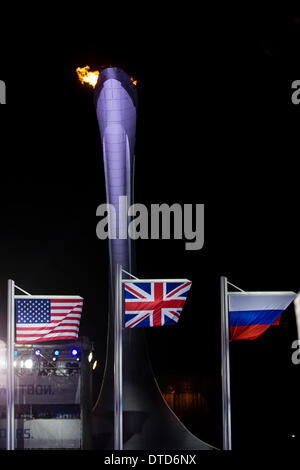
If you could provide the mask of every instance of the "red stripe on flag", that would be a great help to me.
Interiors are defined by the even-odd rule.
[[[167,299],[170,295],[171,296],[175,294],[180,290],[181,290],[189,285],[193,284],[191,283],[193,282],[188,282],[180,286],[176,289],[173,291],[172,291],[166,295]]]
[[[126,284],[125,285],[125,289],[134,294],[135,295],[139,296],[141,298],[147,298],[135,290],[131,288],[131,287]]]
[[[52,338],[41,338],[33,340],[30,340],[29,343],[36,342],[45,342],[61,340],[67,339],[74,340],[75,340],[79,337],[64,335],[61,336]],[[24,339],[25,340],[19,339],[18,339],[17,343],[28,343],[28,340]]]
[[[161,301],[157,302],[156,298],[155,301],[143,302],[143,303],[136,301],[138,302],[125,302],[125,311],[137,311],[152,310],[158,308],[171,308],[169,309],[183,308],[185,301],[185,300],[176,299],[167,301],[162,299]]]
[[[271,325],[248,325],[246,326],[231,326],[230,329],[230,339],[233,340],[253,340],[255,339],[264,333]]]
[[[155,301],[154,303],[155,307],[153,313],[153,327],[162,325],[162,311],[161,311],[163,299],[163,283],[157,282],[159,283],[154,283],[154,295]]]

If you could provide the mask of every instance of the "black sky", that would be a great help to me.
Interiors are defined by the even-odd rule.
[[[211,429],[207,432],[200,427],[200,438],[210,437],[215,445],[221,445],[220,410],[220,321],[219,276],[224,275],[244,290],[300,290],[298,268],[299,239],[297,219],[299,212],[298,138],[300,109],[291,104],[291,82],[299,78],[299,26],[297,13],[259,12],[252,17],[243,12],[228,15],[173,12],[171,16],[142,11],[129,12],[129,20],[106,15],[98,9],[76,19],[60,12],[41,12],[39,19],[22,21],[21,11],[17,23],[9,21],[10,27],[1,32],[0,78],[7,83],[7,105],[0,108],[1,127],[0,244],[0,285],[1,337],[6,335],[6,280],[11,277],[24,289],[37,294],[80,294],[86,299],[80,332],[95,342],[100,361],[104,366],[108,278],[108,256],[106,243],[96,238],[96,207],[105,201],[104,178],[100,139],[93,103],[93,91],[79,83],[75,71],[77,66],[119,66],[137,79],[139,100],[137,130],[135,200],[148,206],[152,203],[205,203],[205,247],[197,252],[185,250],[183,241],[137,241],[137,272],[140,278],[187,277],[193,281],[193,287],[182,318],[177,328],[154,329],[148,332],[149,346],[154,368],[158,376],[171,378],[178,373],[209,382],[207,399],[212,411]],[[299,369],[291,363],[291,345],[296,336],[294,315],[291,307],[283,314],[281,327],[270,330],[257,341],[232,344],[233,443],[240,447],[280,444],[290,446],[289,434],[300,432],[297,398]]]

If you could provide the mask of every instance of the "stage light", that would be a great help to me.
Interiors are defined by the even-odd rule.
[[[79,351],[77,351],[79,350],[75,348],[71,350],[71,355],[73,356],[77,356]]]
[[[16,349],[14,352],[15,357],[16,356],[18,355],[18,351]]]
[[[94,371],[96,369],[97,365],[97,361],[96,359],[93,363],[92,368]]]
[[[90,363],[92,361],[93,357],[93,353],[91,351],[88,356],[88,362]]]
[[[40,349],[36,349],[35,351],[35,355],[38,356],[40,356],[41,352],[41,350]]]
[[[54,352],[55,357],[56,356],[59,356],[60,354],[60,352],[57,348]]]
[[[28,360],[27,358],[24,362],[24,367],[27,369],[32,369],[33,365],[33,361],[30,357]]]
[[[1,358],[0,361],[0,369],[5,369],[6,367],[6,360]]]

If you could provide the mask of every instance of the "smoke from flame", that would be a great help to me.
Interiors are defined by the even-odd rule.
[[[87,83],[88,84],[95,88],[96,85],[100,74],[100,72],[96,70],[97,71],[91,71],[89,66],[84,66],[86,67],[77,67],[76,71],[81,82],[83,84]],[[137,85],[137,79],[136,81],[133,77],[129,77],[134,85]]]

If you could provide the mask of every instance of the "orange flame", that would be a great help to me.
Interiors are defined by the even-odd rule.
[[[88,66],[84,66],[86,67],[77,67],[76,71],[81,82],[83,84],[87,83],[88,84],[95,88],[96,85],[100,74],[100,72],[96,70],[97,71],[90,71],[90,67]],[[130,77],[130,78],[132,82],[136,87],[137,84],[137,80],[132,77]]]
[[[93,87],[93,89],[96,85],[100,72],[98,71],[90,71],[90,67],[88,66],[84,66],[86,67],[77,67],[76,71],[80,80],[82,84],[87,83]]]

